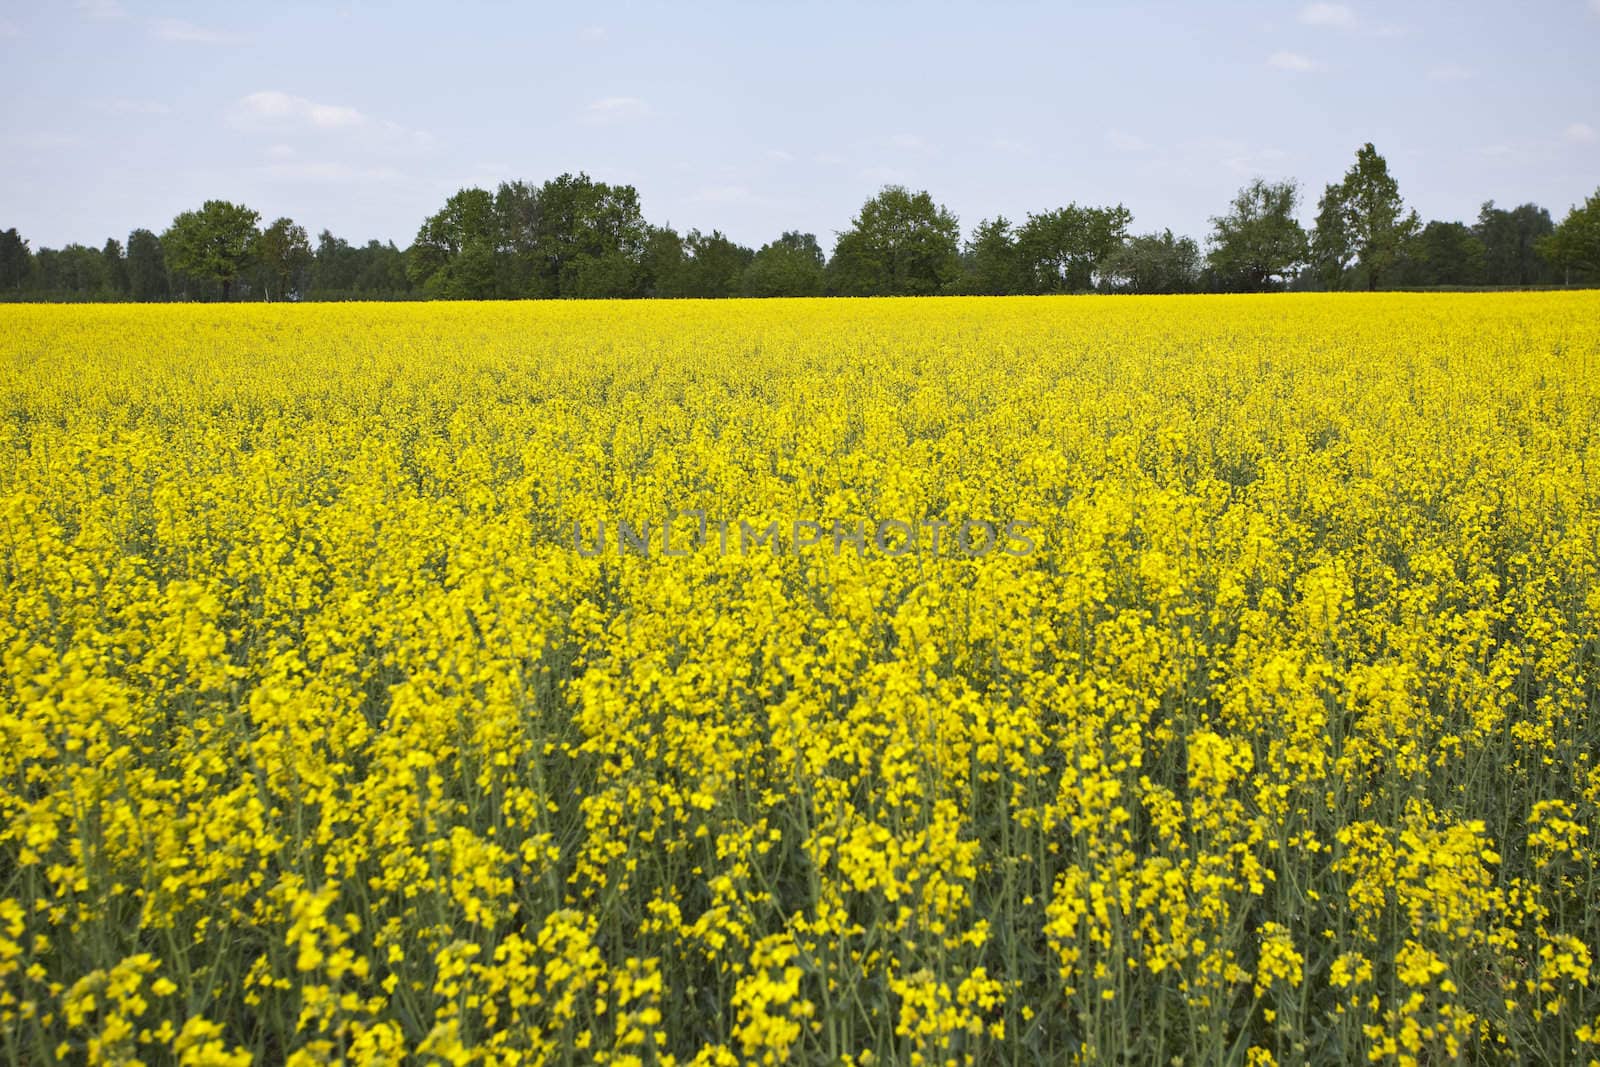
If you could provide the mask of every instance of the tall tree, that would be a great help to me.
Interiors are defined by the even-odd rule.
[[[786,231],[776,240],[763,245],[756,253],[744,275],[743,288],[744,295],[756,297],[803,297],[818,296],[823,292],[825,281],[825,256],[814,234]]]
[[[1387,162],[1369,141],[1358,150],[1355,162],[1342,181],[1336,203],[1349,244],[1368,289],[1376,289],[1398,259],[1404,243],[1420,226],[1416,212],[1405,212],[1396,181],[1389,172]]]
[[[566,298],[585,299],[612,299],[632,297],[639,295],[639,253],[619,250],[608,250],[597,255],[583,254],[569,263],[562,276],[562,296]]]
[[[390,299],[406,296],[412,290],[406,274],[403,254],[392,241],[385,243],[373,239],[359,249],[352,250],[355,268],[353,293],[367,299],[377,298]]]
[[[310,273],[310,285],[312,296],[322,299],[349,297],[355,293],[358,264],[356,252],[347,241],[332,234],[330,230],[325,229],[319,233]]]
[[[1232,290],[1261,291],[1277,287],[1289,280],[1306,259],[1309,251],[1306,232],[1294,216],[1299,192],[1294,181],[1270,182],[1257,178],[1238,192],[1227,214],[1211,218],[1213,229],[1210,239],[1209,264],[1219,286]]]
[[[555,295],[542,276],[539,245],[542,219],[542,207],[538,187],[524,181],[502,182],[494,196],[496,259],[496,288],[499,296],[517,298]]]
[[[430,296],[446,299],[490,299],[496,295],[496,224],[493,195],[480,188],[461,189],[448,199],[443,209],[424,221],[408,254],[407,275]]]
[[[392,242],[384,243],[374,240],[361,247],[353,247],[346,241],[325,230],[320,233],[309,269],[305,271],[307,294],[314,299],[391,299],[406,296],[411,292],[406,256]]]
[[[33,293],[48,298],[60,299],[69,295],[65,290],[66,282],[62,279],[66,272],[63,268],[61,251],[44,246],[36,250],[33,255],[33,267],[30,274],[28,287]]]
[[[1531,203],[1521,205],[1509,211],[1496,208],[1492,200],[1483,204],[1473,233],[1484,246],[1484,272],[1487,283],[1493,285],[1522,286],[1547,283],[1555,279],[1550,263],[1539,253],[1540,243],[1554,231],[1554,224],[1547,210]]]
[[[164,255],[159,238],[150,230],[140,228],[129,233],[127,245],[127,270],[130,294],[134,300],[142,301],[165,300],[169,294],[167,271]]]
[[[313,254],[305,229],[286,217],[280,217],[262,231],[256,240],[255,253],[262,272],[264,296],[270,300],[275,289],[279,299],[284,299],[289,292],[303,290],[305,286],[305,275],[313,260]]]
[[[577,176],[565,174],[544,183],[539,190],[538,255],[548,295],[568,297],[621,297],[637,295],[641,287],[641,264],[649,228],[644,219],[637,191],[630,185],[608,185],[580,172]]]
[[[1032,291],[1040,293],[1078,292],[1091,289],[1102,264],[1125,240],[1132,215],[1122,204],[1107,208],[1081,207],[1074,203],[1062,208],[1036,215],[1030,214],[1020,229],[1017,241],[1025,275]]]
[[[994,219],[980,221],[965,248],[964,262],[966,273],[964,291],[978,295],[1012,295],[1027,291],[1028,284],[1012,224],[1002,215]]]
[[[59,250],[41,248],[35,258],[34,290],[50,298],[65,300],[84,300],[103,299],[109,295],[103,258],[99,249],[72,242]]]
[[[889,185],[866,202],[852,221],[850,228],[839,235],[828,268],[829,289],[842,295],[861,296],[894,295],[926,295],[941,292],[958,279],[960,271],[958,221],[944,206],[935,204],[928,191],[913,193],[902,186]]]
[[[1104,277],[1104,286],[1112,291],[1153,294],[1171,294],[1193,292],[1198,286],[1200,270],[1200,255],[1198,246],[1192,238],[1176,237],[1169,228],[1162,233],[1137,236],[1130,239],[1106,257],[1101,267]]]
[[[162,245],[171,268],[193,278],[213,281],[220,284],[223,301],[229,299],[235,282],[250,263],[260,215],[245,206],[219,200],[206,201],[200,210],[179,214],[162,238]]]
[[[652,226],[648,228],[641,256],[638,280],[639,292],[646,297],[670,298],[685,296],[683,270],[685,251],[683,237],[669,225],[661,227]]]
[[[28,241],[22,237],[14,227],[0,232],[0,291],[16,296],[21,294],[33,270],[34,257],[28,246]]]
[[[1311,240],[1310,256],[1315,273],[1325,287],[1331,289],[1342,288],[1346,273],[1356,254],[1350,229],[1342,184],[1331,184],[1326,187],[1320,200]]]
[[[1571,283],[1573,271],[1600,279],[1600,188],[1581,205],[1574,206],[1553,233],[1540,242],[1540,251],[1545,257],[1564,271],[1564,280]]]
[[[1434,220],[1429,222],[1403,246],[1401,257],[1391,276],[1398,284],[1429,287],[1478,285],[1483,283],[1483,244],[1464,223]]]
[[[101,250],[102,273],[106,291],[116,299],[126,298],[129,291],[129,283],[126,260],[122,244],[113,238],[108,238]]]
[[[738,295],[745,270],[755,255],[751,250],[734,242],[717,230],[707,234],[691,229],[684,239],[685,256],[680,268],[683,279],[683,295],[698,298],[717,298]]]

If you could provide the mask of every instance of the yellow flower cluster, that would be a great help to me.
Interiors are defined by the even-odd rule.
[[[1555,294],[374,305],[0,307],[0,1064],[824,1064],[1600,1062],[1600,295]],[[960,541],[967,521],[1026,531],[1029,553]],[[883,524],[947,540],[884,551],[869,533]],[[758,551],[727,551],[745,528],[779,533]],[[784,539],[798,527],[823,531],[801,551]]]

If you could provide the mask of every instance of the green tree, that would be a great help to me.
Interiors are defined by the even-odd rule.
[[[143,301],[165,300],[170,293],[165,259],[160,240],[151,230],[141,228],[131,232],[128,237],[126,258],[130,294],[134,300]]]
[[[250,263],[260,217],[254,210],[225,201],[206,201],[200,210],[180,213],[162,237],[161,242],[171,268],[191,278],[215,282],[220,285],[223,300],[229,299],[235,282]]]
[[[128,294],[129,288],[126,260],[122,244],[113,238],[108,238],[100,252],[105,293],[116,299],[124,299]]]
[[[638,295],[642,284],[641,266],[649,227],[644,220],[637,191],[631,186],[597,182],[581,172],[577,175],[564,174],[541,185],[538,196],[537,252],[542,295],[570,297],[622,297]]]
[[[496,288],[499,296],[517,298],[555,295],[546,288],[541,273],[542,264],[539,247],[542,211],[539,188],[526,181],[503,182],[495,193],[494,204],[496,255]]]
[[[1404,247],[1401,261],[1396,267],[1394,278],[1403,284],[1419,286],[1465,286],[1482,284],[1484,279],[1484,245],[1463,222],[1429,221]]]
[[[488,299],[496,296],[496,223],[493,194],[478,188],[461,189],[448,199],[443,209],[424,221],[408,254],[407,272],[410,279],[431,296],[444,299]]]
[[[22,293],[34,269],[34,256],[28,246],[28,241],[22,237],[14,227],[0,232],[0,291],[15,297]]]
[[[827,269],[829,290],[840,295],[861,296],[900,295],[925,295],[942,292],[960,277],[959,230],[956,217],[924,191],[913,193],[901,186],[887,186],[864,204],[848,229],[839,235]]]
[[[698,298],[718,298],[734,296],[739,293],[744,273],[755,255],[751,250],[734,242],[717,230],[707,234],[691,229],[683,240],[684,258],[680,267],[683,295]]]
[[[357,292],[356,280],[359,268],[357,250],[325,228],[319,235],[310,272],[310,291],[312,296],[319,299],[346,298]]]
[[[619,250],[578,256],[563,270],[562,297],[579,299],[612,299],[638,296],[639,276],[639,264],[637,256]]]
[[[1103,263],[1125,240],[1132,213],[1120,204],[1109,208],[1083,207],[1075,204],[1037,215],[1031,214],[1019,230],[1017,243],[1024,273],[1032,292],[1041,293],[1081,292],[1090,290]]]
[[[1554,280],[1554,272],[1551,265],[1539,251],[1540,243],[1554,232],[1555,226],[1547,210],[1531,203],[1521,205],[1509,211],[1496,208],[1492,200],[1483,204],[1473,232],[1483,246],[1484,275],[1487,283],[1493,285],[1522,286],[1548,283]]]
[[[37,249],[33,255],[33,265],[28,282],[28,288],[33,294],[49,299],[62,299],[68,295],[64,290],[62,255],[61,251],[44,246]]]
[[[1349,227],[1342,185],[1333,184],[1326,186],[1320,201],[1311,241],[1311,260],[1317,278],[1328,289],[1342,288],[1346,273],[1355,255],[1352,235]]]
[[[1333,209],[1339,213],[1346,251],[1352,253],[1368,290],[1377,289],[1398,260],[1403,246],[1420,225],[1416,212],[1405,212],[1396,181],[1389,172],[1386,161],[1369,141],[1358,150],[1355,161],[1338,188],[1338,196],[1331,202],[1325,197],[1322,211]],[[1319,211],[1319,230],[1323,222],[1323,212]]]
[[[965,274],[964,291],[979,295],[1011,295],[1027,292],[1028,284],[1012,224],[1002,215],[992,220],[983,220],[978,224],[966,246],[964,258]]]
[[[325,229],[320,234],[306,277],[306,292],[312,299],[389,299],[406,296],[411,292],[406,256],[391,242],[369,241],[365,246],[355,247]]]
[[[648,228],[640,260],[640,267],[637,282],[641,295],[649,297],[670,298],[684,295],[683,265],[685,253],[683,237],[670,226]]]
[[[1282,286],[1306,260],[1309,250],[1307,235],[1295,216],[1299,190],[1293,180],[1273,183],[1257,178],[1238,192],[1227,215],[1213,217],[1208,262],[1219,287],[1235,291],[1262,291]]]
[[[289,292],[304,290],[307,271],[313,261],[313,254],[305,229],[286,217],[280,217],[259,234],[255,247],[255,257],[262,271],[264,297],[270,300],[275,289],[280,300],[286,298]]]
[[[1104,286],[1112,291],[1154,294],[1169,294],[1193,292],[1198,286],[1201,258],[1197,243],[1191,238],[1175,236],[1169,228],[1160,233],[1133,237],[1105,258],[1101,268],[1104,278]]]
[[[59,250],[41,248],[36,256],[36,290],[51,298],[65,300],[89,300],[103,298],[106,294],[107,284],[103,259],[99,249],[72,242]]]
[[[755,254],[743,278],[744,295],[756,297],[809,297],[821,295],[825,284],[825,256],[814,234],[787,231],[776,240],[763,245]]]
[[[1565,280],[1571,284],[1573,271],[1592,277],[1600,277],[1600,188],[1580,205],[1572,207],[1567,215],[1551,234],[1540,241],[1539,250],[1550,262],[1563,270]]]
[[[393,242],[380,242],[374,239],[358,249],[353,249],[354,278],[353,291],[355,295],[370,299],[374,298],[391,299],[405,296],[412,291],[406,274],[404,255]]]
[[[481,189],[463,189],[449,199],[442,211],[425,221],[407,255],[407,275],[429,295],[450,298],[593,296],[617,297],[638,295],[647,285],[641,269],[648,229],[640,209],[637,192],[630,186],[610,186],[581,174],[564,174],[538,187],[521,181],[502,183],[494,194]]]

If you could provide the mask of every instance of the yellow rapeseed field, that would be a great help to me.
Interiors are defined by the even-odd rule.
[[[0,307],[0,1060],[7,1064],[1058,1063],[1600,1062],[1600,293],[383,305]]]

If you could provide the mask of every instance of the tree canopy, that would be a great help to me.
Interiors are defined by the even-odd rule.
[[[1192,292],[1199,286],[1201,256],[1196,241],[1186,237],[1177,237],[1169,228],[1161,233],[1135,236],[1111,252],[1101,264],[1105,288],[1112,291],[1153,294],[1172,294]]]
[[[260,233],[256,241],[255,253],[262,274],[264,295],[269,299],[275,290],[280,299],[299,288],[305,281],[304,274],[312,263],[313,257],[306,230],[286,217],[280,217]]]
[[[1074,203],[1039,215],[1030,214],[1018,231],[1017,242],[1025,284],[1035,293],[1081,292],[1090,290],[1103,263],[1125,240],[1132,216],[1121,204],[1109,208],[1081,207]]]
[[[160,241],[170,270],[192,278],[216,282],[220,285],[223,299],[228,299],[234,282],[251,262],[260,214],[242,205],[220,200],[211,200],[204,203],[201,209],[178,214]]]
[[[959,233],[957,218],[941,205],[937,205],[927,191],[913,193],[901,186],[889,185],[865,203],[847,230],[839,234],[829,268],[829,291],[846,296],[928,295],[946,291],[960,276]]]
[[[1406,212],[1395,180],[1389,172],[1386,160],[1369,141],[1357,151],[1356,160],[1339,184],[1328,186],[1319,205],[1316,247],[1324,276],[1332,287],[1339,288],[1347,268],[1352,262],[1367,290],[1375,289],[1399,260],[1405,244],[1421,225],[1415,211]]]
[[[313,243],[302,225],[282,215],[261,229],[258,211],[219,199],[178,215],[160,235],[143,227],[103,242],[36,248],[15,228],[0,230],[0,299],[98,300],[237,299],[496,299],[625,297],[993,295],[1397,287],[1530,286],[1600,283],[1600,190],[1555,225],[1548,210],[1530,202],[1505,210],[1488,200],[1473,221],[1422,220],[1405,206],[1386,159],[1368,142],[1339,181],[1324,187],[1311,228],[1301,224],[1299,187],[1293,180],[1252,179],[1211,222],[1204,257],[1193,240],[1168,229],[1131,236],[1132,213],[1124,206],[1067,205],[1026,215],[1020,224],[1002,215],[981,220],[964,239],[955,215],[928,192],[887,185],[863,204],[827,255],[814,234],[789,229],[753,251],[722,230],[650,225],[635,187],[568,172],[540,183],[519,180],[458,190],[422,222],[408,248],[377,239],[354,245],[324,228]]]
[[[1271,182],[1257,178],[1238,192],[1228,213],[1213,218],[1208,263],[1219,287],[1229,290],[1262,291],[1284,285],[1305,261],[1310,251],[1307,235],[1295,216],[1299,189],[1293,181]]]
[[[1580,205],[1574,206],[1553,232],[1538,243],[1539,252],[1570,274],[1573,270],[1600,279],[1600,188]]]
[[[805,297],[822,295],[824,288],[825,255],[814,234],[787,231],[777,239],[762,246],[753,256],[743,278],[743,294],[754,297]]]

